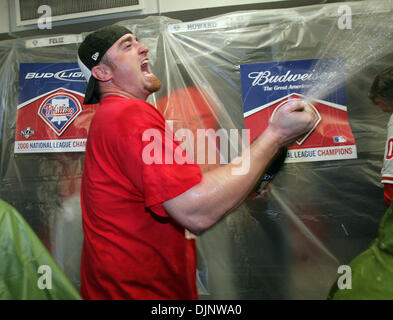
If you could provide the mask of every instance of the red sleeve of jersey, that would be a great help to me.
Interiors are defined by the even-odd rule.
[[[143,192],[145,202],[145,206],[160,216],[168,216],[161,204],[183,193],[201,181],[202,175],[199,166],[193,163],[193,159],[187,158],[186,153],[174,139],[174,135],[162,116],[154,107],[146,103],[143,107],[141,114],[140,123],[138,123],[138,135],[134,134],[132,140],[141,147],[135,149],[131,144],[132,152],[138,152],[138,155],[132,154],[131,157],[140,157],[138,172],[140,179],[132,179],[137,183],[136,187]],[[129,169],[130,175],[136,174],[135,167]],[[140,141],[134,141],[137,136]]]
[[[389,184],[385,183],[384,186],[384,198],[386,206],[389,207],[393,196],[393,184]]]

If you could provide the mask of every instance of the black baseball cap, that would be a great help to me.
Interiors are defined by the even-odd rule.
[[[91,75],[91,70],[94,66],[98,65],[106,52],[116,41],[124,35],[132,32],[125,27],[117,25],[111,25],[99,29],[89,34],[80,45],[78,51],[78,64],[85,77],[88,82],[88,85],[85,93],[84,104],[95,104],[100,102],[100,96],[98,80]]]

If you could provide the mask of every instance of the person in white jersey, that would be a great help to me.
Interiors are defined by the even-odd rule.
[[[381,110],[392,114],[390,117],[387,127],[387,136],[383,163],[381,173],[382,178],[381,181],[384,185],[384,198],[386,206],[389,207],[393,196],[393,66],[392,66],[380,72],[375,78],[369,91],[369,97],[373,102],[375,104],[379,106]]]

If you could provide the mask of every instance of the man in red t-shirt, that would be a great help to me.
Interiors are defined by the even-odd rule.
[[[147,56],[148,48],[139,42],[129,30],[120,26],[108,26],[100,29],[88,35],[78,49],[78,62],[88,81],[84,104],[100,103],[89,129],[81,191],[81,198],[84,238],[81,269],[81,296],[86,299],[197,299],[195,242],[187,237],[188,230],[198,234],[211,227],[245,199],[281,148],[291,143],[311,128],[313,117],[302,103],[290,103],[279,112],[262,135],[256,139],[247,151],[224,166],[202,173],[176,142],[162,115],[151,105],[145,101],[150,94],[160,89],[162,83],[150,70]]]

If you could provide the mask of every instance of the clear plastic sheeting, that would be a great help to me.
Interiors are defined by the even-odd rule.
[[[380,71],[393,63],[392,40],[393,1],[362,1],[275,10],[237,12],[190,23],[184,23],[161,16],[120,22],[132,30],[140,42],[147,44],[153,70],[163,83],[162,90],[148,98],[170,122],[174,130],[189,129],[194,133],[201,129],[208,129],[240,132],[244,125],[239,66],[243,64],[334,57],[340,58],[346,73],[346,96],[349,122],[356,141],[358,155],[357,159],[286,164],[271,184],[271,189],[265,198],[246,202],[214,227],[198,237],[198,286],[201,299],[325,299],[337,276],[338,267],[347,263],[368,246],[377,233],[379,221],[385,211],[380,175],[386,135],[386,125],[389,117],[370,102],[367,93],[374,76]],[[80,287],[79,272],[82,233],[80,223],[80,179],[83,167],[83,153],[13,154],[17,100],[19,64],[25,62],[76,62],[77,44],[27,49],[24,45],[25,38],[0,43],[1,132],[0,197],[17,208],[34,230],[75,286]],[[231,137],[228,150],[210,138],[202,149],[195,142],[193,154],[205,171],[227,162],[242,149],[241,135]],[[351,9],[351,28],[342,29],[338,24],[344,4]],[[333,88],[331,83],[322,84],[309,95],[318,98]],[[209,159],[205,151],[212,144],[216,153]]]
[[[0,51],[2,63],[0,73],[1,107],[0,105],[2,129],[1,133],[0,198],[12,205],[17,209],[29,224],[52,255],[76,288],[80,286],[79,270],[81,247],[83,236],[81,226],[81,213],[79,197],[80,181],[83,168],[83,153],[44,153],[14,154],[14,148],[16,119],[18,100],[18,84],[19,64],[24,63],[49,62],[76,62],[76,56],[77,44],[72,44],[49,47],[42,47],[27,49],[25,45],[26,39],[2,41]]]

